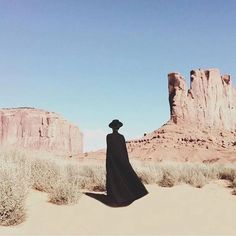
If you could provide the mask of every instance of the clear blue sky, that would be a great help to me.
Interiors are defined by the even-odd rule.
[[[144,132],[150,132],[159,127],[169,118],[169,112],[167,82],[167,74],[172,71],[180,71],[189,82],[189,73],[191,69],[217,67],[224,73],[228,73],[236,78],[236,0],[230,0],[93,0],[0,0],[0,80],[1,84],[0,107],[7,107],[30,106],[60,113],[68,120],[78,125],[85,134],[85,149],[89,150],[104,146],[104,135],[111,130],[107,126],[112,119],[118,118],[125,124],[120,131],[127,138],[142,136]]]

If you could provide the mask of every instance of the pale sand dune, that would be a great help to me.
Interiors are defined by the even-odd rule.
[[[187,185],[181,185],[170,188],[163,188],[156,186],[146,186],[150,193],[143,198],[126,207],[118,208],[112,208],[105,205],[98,201],[83,194],[79,204],[71,206],[58,206],[47,202],[47,194],[35,191],[31,192],[27,201],[28,211],[28,217],[26,221],[20,225],[13,227],[0,227],[0,234],[5,236],[12,235],[18,236],[23,235],[122,235],[212,235],[236,235],[236,197],[230,194],[231,190],[222,186],[223,182],[217,181],[207,185],[201,189],[194,188]]]

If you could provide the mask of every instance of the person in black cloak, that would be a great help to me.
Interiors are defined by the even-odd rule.
[[[147,190],[133,169],[129,161],[128,154],[126,146],[125,138],[122,134],[118,133],[119,128],[124,125],[117,119],[112,121],[109,125],[110,128],[112,128],[113,132],[107,135],[106,139],[107,143],[106,162],[106,183],[107,197],[112,200],[116,204],[128,204],[148,194]]]

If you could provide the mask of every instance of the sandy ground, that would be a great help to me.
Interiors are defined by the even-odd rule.
[[[164,188],[152,185],[148,185],[149,194],[143,198],[136,201],[129,206],[118,208],[113,208],[105,205],[99,201],[84,194],[78,204],[70,206],[59,206],[48,203],[47,194],[32,190],[27,200],[28,212],[28,217],[25,222],[17,226],[11,227],[0,227],[0,235],[13,235],[17,236],[24,235],[182,235],[236,235],[236,197],[230,194],[230,189],[223,186],[223,182],[218,181],[210,183],[201,189],[194,188],[187,185],[181,185],[170,188]]]

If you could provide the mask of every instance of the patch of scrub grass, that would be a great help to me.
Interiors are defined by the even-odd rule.
[[[1,163],[0,168],[0,180],[1,178],[0,185],[0,225],[6,226],[15,225],[19,224],[19,223],[23,222],[26,216],[26,211],[25,202],[32,183],[30,179],[30,167],[26,165],[25,166],[17,165],[9,160]]]

